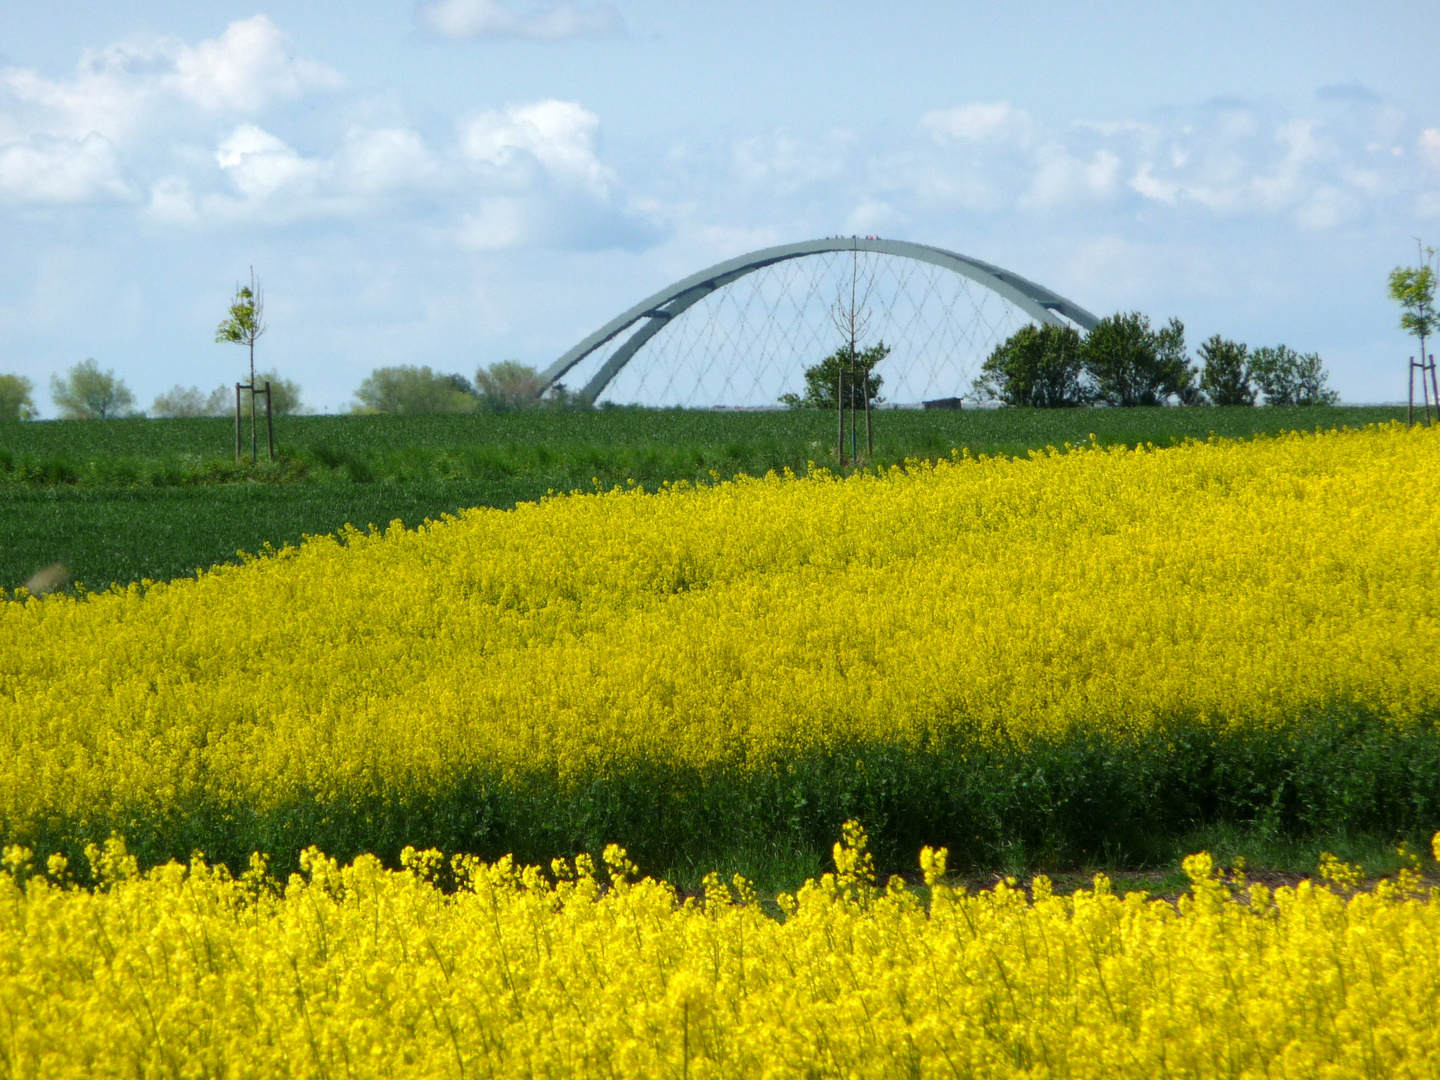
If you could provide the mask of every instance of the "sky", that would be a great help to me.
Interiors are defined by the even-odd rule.
[[[1440,239],[1440,66],[1435,61],[1432,3],[1098,3],[652,2],[536,4],[490,0],[216,2],[4,0],[0,10],[0,370],[31,378],[42,416],[53,416],[49,377],[88,357],[125,379],[141,407],[176,383],[209,389],[242,376],[242,350],[213,341],[231,295],[253,266],[265,290],[269,325],[257,362],[297,381],[314,411],[343,411],[371,369],[406,363],[465,373],[506,358],[541,367],[637,300],[716,261],[769,245],[839,234],[874,234],[943,246],[1023,274],[1099,314],[1131,309],[1184,320],[1192,347],[1211,334],[1320,353],[1346,402],[1403,401],[1410,352],[1385,285],[1391,268],[1417,262],[1416,238]]]

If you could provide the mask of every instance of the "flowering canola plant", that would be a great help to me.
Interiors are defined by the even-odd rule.
[[[348,530],[185,579],[88,595],[0,602],[0,837],[44,851],[78,850],[118,829],[155,862],[200,848],[215,856],[320,843],[346,854],[415,842],[461,849],[487,829],[511,850],[500,826],[527,815],[491,809],[489,823],[464,817],[496,793],[536,791],[535,820],[610,783],[616,806],[660,776],[682,815],[688,787],[789,775],[798,762],[831,755],[831,777],[878,770],[866,748],[884,747],[893,759],[958,761],[1000,746],[1014,752],[1096,735],[1119,745],[1191,729],[1211,738],[1265,736],[1325,709],[1352,709],[1391,734],[1423,729],[1440,675],[1440,432],[1391,427],[1141,449],[1082,447],[1011,460],[963,457],[849,478],[780,476],[555,497],[506,512],[478,509],[415,529]],[[447,807],[442,839],[404,833],[419,805]],[[582,827],[567,818],[546,842],[571,852]]]
[[[454,891],[435,887],[441,855],[407,849],[399,872],[366,855],[345,867],[311,848],[283,888],[270,883],[259,860],[238,881],[196,859],[140,872],[119,841],[91,851],[103,886],[94,892],[67,886],[61,861],[32,875],[28,851],[9,848],[0,882],[0,1077],[695,1077],[1423,1077],[1440,1075],[1440,889],[1423,890],[1413,870],[1366,892],[1353,890],[1354,869],[1330,862],[1325,881],[1272,890],[1219,876],[1205,854],[1186,860],[1191,889],[1176,903],[1113,893],[1102,875],[1092,888],[1061,897],[1040,877],[1025,891],[1010,881],[974,895],[945,884],[945,851],[922,850],[926,900],[897,882],[877,889],[863,832],[851,822],[835,852],[836,870],[779,899],[784,919],[763,914],[747,881],[707,880],[704,896],[681,900],[667,884],[638,876],[622,849],[608,848],[601,874],[586,856],[541,869],[453,857]]]

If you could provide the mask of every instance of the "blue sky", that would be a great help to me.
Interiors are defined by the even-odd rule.
[[[1407,344],[1383,285],[1392,266],[1415,260],[1415,236],[1440,237],[1440,75],[1433,57],[1433,5],[1299,4],[646,3],[540,5],[494,0],[254,4],[5,0],[0,26],[0,369],[30,376],[49,416],[48,376],[87,356],[125,377],[141,405],[177,382],[207,389],[238,376],[241,351],[211,340],[230,293],[253,263],[267,290],[271,328],[260,361],[298,380],[311,407],[339,411],[374,366],[414,362],[462,372],[508,357],[541,366],[635,300],[710,263],[767,244],[858,231],[938,244],[1018,271],[1101,313],[1130,308],[1186,321],[1192,346],[1211,333],[1321,352],[1346,401],[1403,398]]]

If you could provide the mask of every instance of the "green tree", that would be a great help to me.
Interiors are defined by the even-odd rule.
[[[301,398],[301,388],[298,383],[281,377],[274,369],[257,373],[257,388],[263,389],[266,383],[270,384],[272,398],[271,407],[274,415],[284,416],[300,414],[305,411]]]
[[[427,366],[401,366],[376,368],[362,383],[355,393],[361,411],[403,415],[411,415],[473,412],[478,405],[474,394],[467,391],[470,383],[461,376],[435,372]]]
[[[541,405],[545,382],[534,368],[514,360],[505,360],[477,369],[475,376],[475,389],[485,411],[502,412],[519,411]]]
[[[817,408],[833,410],[837,408],[837,389],[840,375],[844,375],[845,407],[864,410],[867,400],[872,409],[883,400],[879,393],[884,379],[872,370],[890,354],[890,348],[881,342],[876,345],[858,351],[853,357],[848,342],[819,363],[806,369],[804,374],[806,389],[803,395],[789,394],[781,395],[780,402],[792,409]]]
[[[34,387],[32,382],[23,376],[12,374],[0,374],[0,422],[33,419],[38,415],[32,396]]]
[[[1184,324],[1174,317],[1159,331],[1152,330],[1148,317],[1139,312],[1118,313],[1100,321],[1085,337],[1082,353],[1085,369],[1099,398],[1112,405],[1129,407],[1163,405],[1173,396],[1184,402],[1196,400],[1195,377],[1186,357]]]
[[[1199,346],[1198,354],[1202,364],[1200,386],[1213,404],[1220,406],[1254,406],[1257,392],[1252,382],[1248,349],[1246,345],[1214,335]]]
[[[1434,303],[1436,280],[1434,267],[1426,263],[1418,267],[1396,267],[1389,276],[1389,294],[1402,308],[1400,323],[1402,329],[1419,338],[1422,363],[1427,358],[1427,339],[1438,328]],[[1429,254],[1433,259],[1434,249],[1428,249]]]
[[[1332,405],[1339,402],[1339,394],[1328,388],[1328,377],[1320,357],[1314,353],[1300,354],[1282,344],[1278,346],[1257,348],[1251,356],[1250,370],[1256,386],[1263,393],[1266,405]]]
[[[255,394],[255,344],[268,328],[264,316],[264,298],[251,268],[251,285],[238,287],[230,305],[227,318],[217,327],[215,339],[216,343],[234,343],[247,347],[249,356],[250,409],[252,433],[252,460],[258,456],[257,428]]]
[[[51,376],[51,397],[63,417],[70,419],[106,419],[128,414],[133,404],[133,395],[123,381],[115,378],[113,370],[101,372],[93,359],[87,359],[70,368],[63,380],[58,376]]]
[[[1069,407],[1083,404],[1088,396],[1083,381],[1082,339],[1074,328],[1049,324],[1041,326],[1031,324],[1023,327],[995,349],[982,367],[974,388],[981,397],[1002,402],[1008,405],[1041,408]]]

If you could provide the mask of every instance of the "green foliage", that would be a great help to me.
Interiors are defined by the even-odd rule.
[[[1437,326],[1437,318],[1434,304],[1436,277],[1434,268],[1428,264],[1418,267],[1396,267],[1390,274],[1388,284],[1390,297],[1402,306],[1400,325],[1406,332],[1423,339],[1435,334]]]
[[[1083,372],[1082,341],[1077,331],[1069,327],[1030,324],[1023,327],[995,349],[985,363],[974,387],[982,397],[1003,402],[1008,405],[1041,408],[1070,407],[1086,403],[1088,395],[1082,381]]]
[[[375,369],[362,383],[355,395],[363,411],[397,415],[422,415],[473,412],[478,404],[463,376],[434,372],[427,366],[393,366]]]
[[[262,388],[269,381],[272,401],[271,406],[274,415],[285,416],[300,414],[305,410],[301,398],[301,388],[299,384],[291,380],[283,378],[274,369],[256,374],[256,388]]]
[[[1175,396],[1185,403],[1196,399],[1195,376],[1187,361],[1183,323],[1173,317],[1159,332],[1152,330],[1148,317],[1138,311],[1125,314],[1119,313],[1102,320],[1086,335],[1083,348],[1084,365],[1099,398],[1112,405],[1128,407],[1162,405]]]
[[[64,418],[71,419],[108,419],[128,414],[133,404],[133,395],[123,381],[115,378],[113,370],[101,372],[93,359],[87,359],[70,368],[64,379],[52,375],[51,384],[51,397]]]
[[[865,409],[867,392],[870,407],[874,408],[883,401],[879,393],[884,377],[874,373],[874,368],[888,356],[891,350],[882,342],[852,354],[849,343],[843,345],[819,363],[805,370],[805,395],[785,394],[779,400],[790,409],[818,409],[835,410],[837,406],[837,391],[843,374],[846,408]]]
[[[1255,404],[1256,388],[1252,385],[1247,346],[1214,334],[1200,346],[1198,352],[1203,365],[1200,380],[1200,386],[1213,404],[1223,406],[1251,406]]]
[[[23,376],[12,374],[0,374],[0,422],[9,421],[34,419],[37,415],[32,396],[33,383]]]
[[[245,345],[251,349],[253,360],[253,345],[266,330],[263,313],[263,298],[252,282],[252,286],[239,286],[229,307],[227,317],[217,328],[215,338],[216,343],[231,343]]]
[[[533,367],[508,359],[476,370],[475,387],[484,410],[495,412],[510,412],[533,408],[540,404],[545,382]]]
[[[42,855],[59,849],[78,863],[85,843],[123,829],[130,849],[148,866],[198,850],[238,870],[255,850],[270,852],[279,868],[295,866],[299,852],[312,843],[345,860],[369,851],[394,864],[405,845],[471,853],[490,860],[511,853],[523,865],[619,843],[642,865],[681,869],[669,879],[689,883],[716,864],[762,878],[765,867],[823,862],[843,821],[862,819],[880,873],[909,870],[920,845],[946,846],[954,869],[1148,867],[1175,859],[1179,845],[1200,830],[1294,846],[1320,836],[1428,837],[1440,824],[1440,733],[1432,717],[1410,725],[1340,707],[1265,725],[1212,723],[1182,717],[1131,737],[1117,736],[1102,723],[992,747],[956,736],[925,744],[857,741],[807,753],[766,768],[694,770],[650,760],[562,781],[541,767],[499,775],[480,766],[405,792],[382,792],[346,802],[313,791],[281,805],[260,806],[198,796],[161,814],[129,813],[122,822],[88,810],[46,821],[23,838]]]
[[[223,399],[221,402],[222,410],[212,409],[216,394],[206,396],[197,386],[186,387],[176,384],[172,389],[157,395],[150,410],[150,415],[159,418],[191,418],[216,415],[223,411]],[[221,387],[216,393],[223,395],[225,388]]]
[[[1284,345],[1257,348],[1251,356],[1250,370],[1256,385],[1264,395],[1266,406],[1333,406],[1339,403],[1339,394],[1327,387],[1328,377],[1319,356],[1315,353],[1299,354]]]

